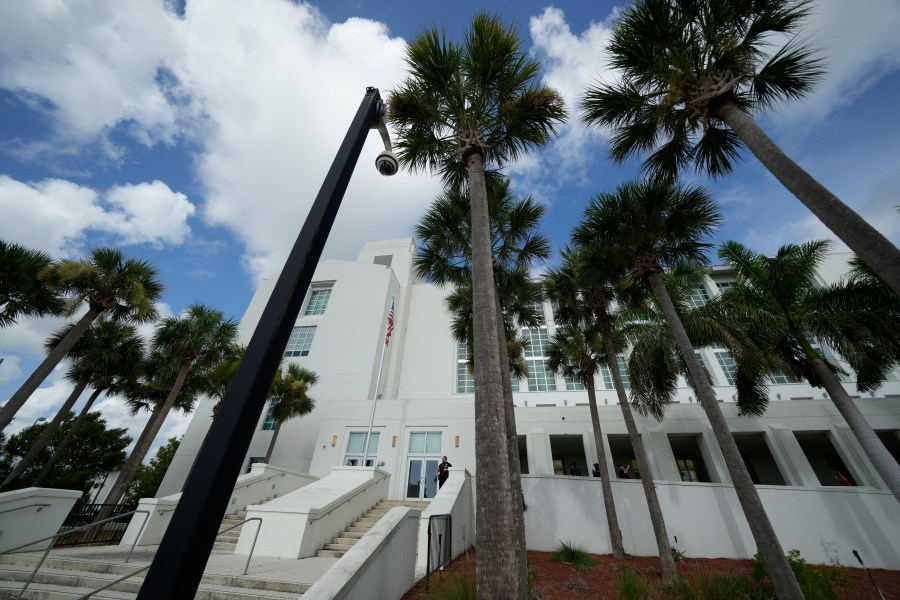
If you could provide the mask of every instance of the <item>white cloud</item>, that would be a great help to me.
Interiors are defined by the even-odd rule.
[[[864,5],[838,0],[823,0],[812,5],[812,11],[803,28],[802,35],[807,36],[813,45],[821,49],[818,55],[824,59],[826,72],[821,81],[805,99],[779,106],[770,118],[781,127],[809,128],[839,107],[850,105],[876,81],[888,72],[900,69],[900,36],[896,35],[900,27],[900,5],[894,0],[867,0]]]
[[[163,8],[164,2],[74,1],[35,0],[27,3],[0,3],[0,86],[20,94],[22,99],[47,108],[55,121],[58,147],[86,142],[107,134],[118,125],[128,122],[132,134],[145,143],[173,140],[178,131],[176,112],[166,98],[166,90],[155,82],[160,68],[177,61],[181,50],[178,17]]]
[[[24,183],[0,174],[0,211],[5,217],[0,224],[0,238],[43,250],[55,256],[65,256],[78,253],[87,233],[91,231],[112,235],[116,242],[122,244],[148,243],[159,246],[163,243],[181,244],[191,231],[186,221],[195,209],[184,194],[173,191],[161,181],[113,187],[102,194],[93,189],[64,180],[50,179],[35,183]]]

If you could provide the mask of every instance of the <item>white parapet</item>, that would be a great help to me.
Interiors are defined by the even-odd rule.
[[[394,507],[319,579],[303,595],[304,600],[367,600],[374,598],[389,600],[400,598],[413,586],[417,531],[419,527],[420,511],[409,507]]]
[[[57,533],[77,500],[82,495],[82,491],[30,487],[0,494],[0,552],[11,550],[33,541],[52,536]],[[29,545],[21,550],[38,550],[47,548],[53,540],[48,540],[35,544]]]
[[[805,487],[757,485],[757,489],[784,551],[798,549],[803,558],[812,563],[854,565],[853,549],[859,551],[868,567],[900,569],[900,505],[890,492],[860,487]],[[655,485],[671,544],[690,557],[751,559],[757,549],[733,487],[728,484],[657,481]],[[606,554],[611,553],[600,480],[596,478],[522,475],[523,489],[528,509],[525,513],[527,546],[530,550],[551,551],[562,541],[572,542],[591,553]],[[640,481],[618,479],[611,482],[626,553],[641,556],[654,556],[657,550],[646,501]]]
[[[235,550],[236,554],[249,554],[255,537],[257,538],[253,555],[298,558],[310,557],[367,510],[387,497],[390,474],[378,468],[364,467],[333,467],[329,475],[296,491],[265,504],[247,507],[247,518],[262,518],[261,526],[252,522],[243,528]],[[258,538],[255,533],[259,527]]]
[[[475,521],[475,514],[473,498],[474,486],[474,479],[466,468],[462,474],[456,472],[445,482],[427,508],[421,515],[418,535],[415,577],[419,579],[425,576],[428,565],[428,533],[430,517],[436,515],[451,515],[451,558],[457,557],[474,543]],[[431,539],[432,557],[436,556],[439,545],[447,541]],[[431,565],[432,570],[436,567]]]
[[[253,464],[250,472],[239,477],[232,492],[226,514],[245,509],[248,505],[255,504],[275,496],[281,496],[317,481],[318,477],[263,463]],[[120,544],[131,546],[137,539],[137,545],[154,545],[160,543],[182,494],[178,493],[161,498],[141,498],[137,511],[148,511],[149,515],[144,525],[145,515],[140,512],[133,518]]]

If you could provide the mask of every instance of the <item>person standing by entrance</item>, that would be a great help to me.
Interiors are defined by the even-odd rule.
[[[449,476],[449,469],[453,465],[447,461],[447,456],[442,456],[442,462],[438,466],[436,472],[439,488],[442,487],[445,482]]]

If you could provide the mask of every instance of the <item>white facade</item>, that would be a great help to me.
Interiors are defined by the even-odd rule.
[[[373,431],[379,434],[370,449],[372,462],[391,474],[389,498],[434,497],[434,470],[442,455],[448,456],[454,473],[475,472],[473,393],[467,392],[465,368],[460,366],[443,301],[446,291],[417,279],[410,269],[414,246],[411,237],[366,243],[355,262],[334,260],[320,262],[296,327],[315,328],[311,343],[303,345],[311,329],[298,329],[288,349],[297,355],[286,358],[315,371],[320,379],[310,392],[317,401],[313,414],[284,423],[272,460],[273,465],[325,477],[332,467],[362,462],[362,436],[367,427],[391,299],[395,298],[395,328],[384,361]],[[763,418],[738,417],[732,398],[736,390],[729,383],[729,357],[721,351],[701,350],[702,359],[713,378],[729,424],[759,484],[818,489],[837,487],[835,469],[872,492],[887,490],[824,391],[799,382],[771,384],[771,406]],[[532,332],[532,380],[521,380],[514,395],[523,472],[537,476],[565,476],[574,461],[583,475],[590,475],[594,444],[586,393],[552,374],[539,381],[541,338],[554,332],[551,305],[545,304],[546,328]],[[705,416],[684,381],[664,421],[637,419],[655,481],[729,484],[729,476]],[[858,397],[851,373],[844,385],[896,457],[900,443],[900,383],[895,373],[876,393]],[[210,423],[212,401],[206,400],[199,406],[157,497],[179,492]],[[616,394],[598,375],[597,394],[610,469],[632,458]],[[274,277],[262,281],[241,323],[241,342],[248,341],[274,284]],[[248,464],[264,456],[272,434],[262,414],[246,460]],[[847,269],[848,254],[834,254],[818,273],[822,283],[836,282]],[[713,297],[731,278],[726,270],[714,267],[695,300]],[[310,304],[318,314],[305,315]]]

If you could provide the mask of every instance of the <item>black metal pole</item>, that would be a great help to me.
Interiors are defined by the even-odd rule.
[[[280,275],[236,373],[198,455],[179,502],[138,595],[139,600],[192,599],[195,595],[230,497],[266,400],[268,389],[281,362],[283,353],[368,132],[380,117],[383,106],[378,89],[368,87],[364,98],[352,122]]]

